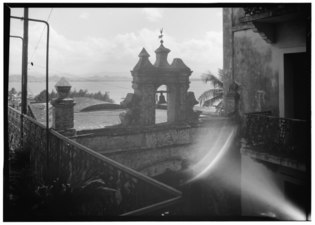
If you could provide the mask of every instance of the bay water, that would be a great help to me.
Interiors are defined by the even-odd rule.
[[[112,79],[114,80],[102,81],[71,81],[70,83],[72,86],[71,90],[79,91],[81,89],[86,90],[90,93],[96,93],[100,91],[102,93],[108,92],[111,99],[113,99],[115,103],[119,104],[128,93],[133,93],[132,85],[132,81],[130,79],[122,80],[118,80]],[[190,91],[194,92],[196,99],[205,91],[213,87],[209,84],[210,83],[206,84],[200,80],[192,80],[190,84],[189,92]],[[38,95],[42,90],[45,90],[45,82],[28,82],[28,94],[34,96]],[[9,82],[9,90],[14,87],[18,92],[21,91],[21,82]],[[56,82],[49,82],[49,93],[53,90],[56,91],[55,86]]]

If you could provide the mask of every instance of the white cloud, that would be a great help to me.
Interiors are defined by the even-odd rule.
[[[147,19],[152,22],[155,22],[162,18],[163,13],[160,9],[154,8],[144,8],[143,10],[142,8],[142,13],[144,13]]]
[[[205,33],[203,37],[183,41],[179,41],[175,38],[166,33],[165,32],[164,46],[170,49],[171,51],[168,58],[170,64],[174,58],[179,58],[183,59],[184,63],[194,71],[196,72],[192,74],[196,76],[209,70],[216,74],[218,69],[223,67],[223,41],[222,32],[217,32],[211,31],[206,33]],[[160,31],[157,29],[155,30],[143,29],[136,33],[129,33],[117,36],[116,40],[123,48],[120,52],[130,59],[138,60],[136,57],[143,47],[145,47],[151,57],[149,58],[152,64],[155,62],[155,52],[154,52],[159,45],[159,41],[156,34]],[[134,66],[135,63],[131,65]]]
[[[159,29],[152,30],[144,28],[137,32],[124,33],[118,34],[112,38],[103,38],[89,37],[79,41],[69,39],[59,33],[51,26],[50,39],[50,53],[49,58],[50,71],[51,75],[60,73],[77,75],[84,74],[91,75],[102,72],[124,72],[128,75],[137,62],[139,53],[143,47],[147,50],[151,57],[150,58],[151,63],[155,62],[155,51],[160,44],[157,36]],[[206,33],[202,37],[180,41],[169,35],[166,31],[163,45],[171,50],[168,59],[170,64],[174,58],[179,58],[183,59],[184,63],[194,71],[193,76],[197,76],[201,73],[209,70],[216,74],[218,68],[222,68],[223,56],[222,32],[215,32],[211,31]],[[33,58],[34,66],[30,68],[30,73],[45,73],[46,37],[45,30],[43,37]],[[13,64],[10,70],[13,73],[20,73],[21,63],[20,47],[17,42],[16,46],[11,48],[12,57],[10,57]],[[38,42],[42,29],[40,25],[34,25],[31,29],[32,38],[30,38],[29,49],[29,55],[31,56],[35,47]]]
[[[89,13],[85,12],[84,12],[80,14],[79,17],[79,18],[83,19],[87,19],[89,17]]]

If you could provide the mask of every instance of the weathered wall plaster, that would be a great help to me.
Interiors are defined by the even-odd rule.
[[[244,16],[244,12],[242,8],[223,8],[224,44],[224,70],[227,74],[224,84],[224,90],[226,94],[234,76],[234,80],[240,84],[240,114],[257,111],[272,110],[275,116],[284,115],[283,111],[284,91],[283,82],[284,78],[283,69],[283,52],[294,52],[296,48],[305,48],[306,44],[306,30],[305,21],[296,20],[292,22],[279,23],[275,24],[275,42],[270,44],[265,41],[260,34],[253,31],[252,24],[242,24],[239,19]],[[297,52],[302,52],[298,49]]]
[[[191,143],[191,135],[190,126],[185,126],[177,127],[171,126],[173,127],[153,127],[145,129],[143,128],[134,128],[130,130],[126,130],[125,128],[108,128],[96,130],[88,131],[81,131],[80,135],[84,133],[91,133],[87,136],[83,136],[76,138],[77,142],[86,146],[92,149],[101,153],[104,153],[108,151],[123,150],[131,150],[146,149],[157,148],[167,146],[187,144]]]

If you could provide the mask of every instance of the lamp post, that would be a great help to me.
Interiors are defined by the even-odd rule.
[[[27,18],[27,20],[29,21],[38,22],[46,24],[47,28],[47,35],[46,52],[46,128],[48,132],[49,126],[49,104],[48,106],[49,100],[49,87],[48,83],[49,77],[49,41],[49,24],[47,21],[35,19]],[[25,20],[26,18],[22,17],[11,16],[11,18],[16,19]]]
[[[23,113],[21,110],[21,117],[20,119],[21,123],[20,138],[21,136],[20,140],[20,144],[23,148]],[[22,44],[23,44],[23,38],[20,36],[10,35],[11,38],[15,38],[20,39],[22,40]],[[22,75],[23,73],[23,67],[22,69]],[[23,82],[22,81],[22,86],[23,86]],[[21,91],[22,89],[23,87],[21,87]],[[22,56],[23,58],[23,55]],[[22,108],[21,109],[22,111]]]
[[[10,38],[14,38],[21,39],[23,43],[23,38],[24,37],[14,35],[10,35]],[[22,74],[23,72],[23,67],[22,69]],[[22,91],[22,86],[21,89]],[[22,56],[23,58],[23,55]],[[23,83],[22,84],[23,86]]]
[[[49,77],[49,24],[48,22],[43,20],[33,19],[26,17],[27,18],[22,17],[10,16],[10,18],[22,20],[26,20],[30,21],[43,23],[46,24],[47,28],[47,33],[46,52],[46,157],[47,173],[49,169],[49,126],[49,87],[48,83]],[[23,118],[23,113],[22,116]]]

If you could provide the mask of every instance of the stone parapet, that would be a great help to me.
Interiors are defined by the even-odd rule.
[[[168,146],[187,144],[191,144],[192,138],[191,130],[190,126],[177,126],[173,125],[171,126],[159,126],[131,128],[108,128],[96,130],[84,131],[78,131],[76,141],[97,151],[101,151],[126,150],[149,149],[153,149]]]

